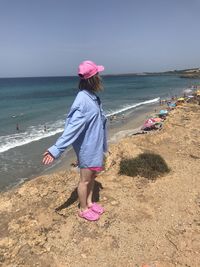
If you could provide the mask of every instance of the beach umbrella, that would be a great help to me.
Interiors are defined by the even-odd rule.
[[[193,98],[195,96],[191,95],[186,96],[189,98]]]
[[[145,123],[142,127],[143,130],[148,129],[150,129],[155,127],[155,123]]]
[[[155,123],[155,119],[154,118],[150,118],[146,120],[145,123],[146,124],[154,124]]]
[[[169,103],[169,107],[175,107],[176,105],[176,103]]]
[[[183,92],[186,94],[188,94],[192,93],[193,90],[188,88],[189,89],[185,89]]]
[[[179,101],[184,101],[185,100],[182,96],[181,98],[176,99]]]
[[[151,119],[146,120],[143,126],[142,127],[143,131],[145,129],[149,129],[154,128],[155,124],[155,122],[154,118],[149,118]]]
[[[159,115],[167,115],[168,113],[168,111],[166,110],[160,110]]]
[[[154,118],[154,120],[157,124],[158,123],[162,122],[162,119],[160,118]]]

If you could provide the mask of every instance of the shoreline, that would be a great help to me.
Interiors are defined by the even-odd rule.
[[[118,115],[117,120],[111,124],[108,119],[109,128],[108,131],[108,144],[116,143],[117,142],[122,138],[126,136],[130,132],[134,131],[142,126],[147,116],[154,113],[156,108],[158,110],[161,106],[157,103],[153,103],[155,104],[149,104],[144,110],[140,111],[140,108],[136,109],[131,113],[133,114],[129,116],[124,119],[122,119],[122,114]],[[47,169],[43,171],[38,175],[34,175],[23,182],[26,182],[36,178],[39,176],[45,175],[49,175],[62,171],[68,171],[73,167],[70,165],[77,161],[76,160],[76,156],[74,151],[72,147],[69,148],[71,149],[66,152],[65,151],[59,160],[59,161],[55,163],[55,165],[47,167]],[[14,186],[17,187],[18,185]]]
[[[113,139],[117,139],[113,136],[120,136],[120,131],[123,137],[127,130],[133,130],[137,128],[142,126],[143,123],[147,116],[154,113],[155,109],[159,109],[161,106],[157,103],[153,103],[145,106],[137,107],[127,114],[122,112],[116,116],[116,120],[111,123],[108,118],[109,129],[108,130],[108,142],[111,143],[113,142]],[[31,174],[27,177],[18,179],[15,184],[15,182],[13,182],[2,189],[0,192],[5,192],[22,185],[23,184],[40,176],[45,175],[50,175],[56,172],[62,171],[66,171],[71,169],[71,164],[76,162],[76,156],[74,152],[72,147],[70,146],[63,154],[60,158],[56,160],[54,164],[49,166],[44,166],[43,170],[35,174]],[[50,140],[54,140],[55,142],[55,136],[52,136]],[[126,114],[124,119],[122,119],[122,114]],[[41,140],[41,145],[45,148],[43,143]],[[34,143],[30,145],[34,148]],[[61,134],[57,134],[58,137]]]
[[[200,196],[199,184],[200,161],[200,123],[198,119],[200,114],[200,106],[193,104],[185,104],[170,112],[162,130],[149,135],[127,136],[110,145],[110,154],[107,159],[106,170],[98,175],[95,186],[95,193],[96,201],[100,201],[107,210],[96,223],[89,223],[77,217],[77,205],[76,188],[78,180],[77,173],[72,169],[68,171],[62,171],[38,177],[27,182],[19,187],[0,194],[0,245],[1,249],[0,258],[3,267],[7,267],[13,265],[31,267],[35,264],[40,267],[46,266],[59,267],[88,267],[101,265],[102,267],[141,266],[145,263],[152,264],[157,267],[198,266],[199,262],[200,235],[199,228]],[[161,155],[167,163],[171,170],[168,174],[158,177],[155,181],[150,181],[140,176],[132,177],[124,175],[119,175],[119,165],[122,157],[136,157],[145,151],[150,151]]]
[[[43,166],[40,162],[38,157],[38,153],[37,148],[41,153],[41,160],[42,158],[42,153],[50,146],[55,142],[56,138],[62,134],[57,134],[44,140],[39,140],[36,145],[34,141],[26,146],[16,147],[17,154],[22,155],[26,155],[26,159],[28,160],[30,151],[31,151],[33,161],[30,161],[30,166],[27,171],[25,175],[23,175],[23,171],[20,170],[18,176],[14,173],[8,177],[5,171],[2,171],[2,176],[1,181],[0,192],[4,192],[16,187],[30,180],[34,179],[39,176],[52,173],[56,171],[70,169],[72,163],[76,161],[76,156],[71,146],[66,150],[60,158],[56,160],[54,164],[49,166]],[[109,124],[109,128],[108,132],[109,136],[108,140],[117,132],[133,128],[139,127],[144,121],[146,116],[152,113],[154,109],[158,106],[158,103],[149,103],[149,104],[137,107],[132,109],[125,112],[122,112],[116,115],[116,120]],[[5,155],[5,157],[11,157],[12,151],[8,151]],[[36,169],[34,165],[34,161],[39,168]],[[122,114],[125,114],[125,118],[122,120]],[[9,165],[7,168],[13,167]]]

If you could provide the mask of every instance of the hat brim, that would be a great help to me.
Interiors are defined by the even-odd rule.
[[[104,71],[104,66],[100,65],[98,65],[97,68],[98,72],[100,72]]]

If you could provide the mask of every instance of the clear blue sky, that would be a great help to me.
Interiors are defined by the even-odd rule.
[[[95,0],[0,0],[0,77],[49,76],[76,75],[77,67],[80,61],[89,59],[105,66],[105,74],[112,73],[142,72],[149,71],[161,71],[186,68],[200,67],[200,0],[103,0],[99,1]]]

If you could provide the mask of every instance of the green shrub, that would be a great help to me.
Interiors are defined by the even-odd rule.
[[[121,175],[125,175],[133,177],[138,175],[146,178],[150,180],[155,180],[157,177],[169,172],[170,170],[167,165],[165,161],[160,155],[152,153],[143,153],[141,154],[135,158],[129,158],[131,159],[126,158],[121,160],[119,174]]]

